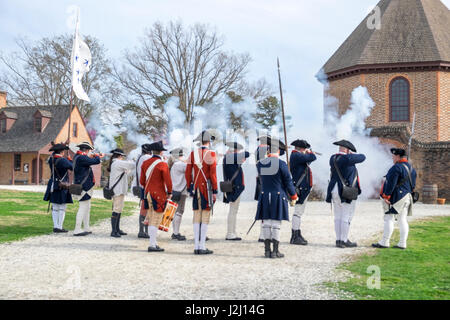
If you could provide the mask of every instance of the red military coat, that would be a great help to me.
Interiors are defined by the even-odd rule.
[[[172,194],[172,182],[168,165],[166,162],[162,162],[156,165],[151,176],[150,177],[150,181],[147,181],[147,171],[156,160],[161,160],[161,156],[155,156],[145,161],[142,165],[141,170],[140,181],[141,185],[145,186],[145,193],[146,195],[150,194],[151,202],[152,200],[153,209],[157,212],[164,212],[166,203],[168,198],[168,194]]]
[[[188,161],[185,175],[188,188],[194,183],[194,191],[200,191],[202,198],[202,209],[207,210],[211,209],[212,204],[208,203],[208,197],[207,180],[211,181],[213,191],[213,195],[218,193],[216,169],[217,163],[217,158],[215,152],[205,147],[202,147],[190,153]],[[195,152],[199,154],[198,160],[201,161],[203,174],[195,163]],[[194,197],[194,210],[198,210],[198,204]]]

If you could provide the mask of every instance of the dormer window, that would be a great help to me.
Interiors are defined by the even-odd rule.
[[[6,128],[6,118],[2,118],[4,119],[0,119],[0,132],[2,133],[6,133],[7,129]]]
[[[36,132],[41,133],[42,131],[42,118],[40,117],[36,117],[34,120],[34,128]]]
[[[17,114],[13,112],[7,111],[1,111],[0,114],[0,134],[8,132],[11,128],[17,119]]]
[[[49,111],[41,110],[37,110],[35,114],[34,115],[33,123],[34,127],[34,131],[39,133],[44,132],[45,129],[47,125],[52,117],[51,113]]]

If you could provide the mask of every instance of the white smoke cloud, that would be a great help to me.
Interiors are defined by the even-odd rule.
[[[330,166],[329,161],[331,156],[338,152],[338,147],[332,143],[342,139],[350,140],[355,146],[358,152],[366,155],[366,161],[361,164],[357,164],[357,168],[359,173],[362,191],[361,199],[367,199],[377,195],[381,186],[381,180],[392,164],[391,157],[387,146],[381,144],[377,138],[370,137],[370,130],[367,129],[365,121],[370,114],[375,105],[366,88],[361,86],[353,90],[351,98],[351,103],[346,113],[341,116],[338,115],[338,100],[334,97],[327,95],[324,98],[325,112],[324,117],[325,121],[321,124],[316,124],[316,129],[311,132],[303,132],[300,128],[291,132],[290,137],[294,140],[299,138],[308,140],[312,146],[313,150],[320,152],[324,155],[319,157],[311,166],[313,172],[315,188],[320,191],[325,195],[330,177]],[[328,83],[323,82],[327,93]],[[322,77],[321,81],[325,81]]]

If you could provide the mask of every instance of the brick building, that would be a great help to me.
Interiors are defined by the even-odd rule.
[[[449,153],[450,149],[450,10],[439,0],[381,0],[378,5],[381,19],[380,29],[371,25],[374,15],[368,15],[325,64],[323,68],[329,83],[325,88],[325,95],[337,97],[338,103],[338,113],[343,114],[350,104],[352,90],[361,85],[367,88],[376,105],[367,120],[366,126],[373,129],[370,135],[378,137],[384,142],[400,147],[405,147],[408,143],[411,132],[413,115],[416,114],[416,124],[412,147],[411,159],[418,172],[418,190],[425,184],[438,184],[440,197],[450,199]]]
[[[0,92],[0,184],[46,184],[51,175],[47,161],[51,154],[48,150],[51,146],[51,142],[60,143],[68,140],[69,128],[69,113],[70,107],[66,105],[60,106],[38,106],[16,107],[7,107],[6,92]],[[85,141],[93,142],[87,130],[78,108],[74,107],[71,115],[70,138],[71,143],[79,143]],[[97,184],[100,184],[101,166],[94,166],[93,169]]]

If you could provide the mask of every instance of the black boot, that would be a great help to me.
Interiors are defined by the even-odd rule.
[[[308,243],[309,242],[305,239],[304,238],[301,233],[301,230],[298,230],[298,235],[302,242],[301,245],[307,245]]]
[[[292,229],[291,237],[290,242],[290,244],[294,244],[295,237],[296,235],[296,231]]]
[[[298,245],[307,245],[307,241],[301,236],[301,231],[299,230],[293,230],[294,235],[292,236],[294,237],[292,241],[291,240],[291,244]]]
[[[149,234],[144,231],[146,226],[144,224],[145,217],[141,215],[139,215],[139,231],[138,238],[142,238],[149,239]]]
[[[264,239],[265,249],[265,257],[267,258],[271,258],[271,248],[270,243],[271,245],[271,240],[267,239],[265,241]]]
[[[285,255],[278,251],[279,247],[279,241],[275,240],[272,240],[273,246],[273,251],[271,255],[271,258],[283,258],[284,256]]]
[[[345,241],[347,242],[344,242],[345,247],[351,248],[356,247],[357,247],[357,243],[356,242],[354,243],[349,240]]]
[[[114,212],[112,214],[111,220],[111,224],[112,228],[111,237],[120,238],[121,236],[118,232],[118,218],[119,214]]]
[[[122,236],[124,236],[128,234],[126,233],[121,230],[120,229],[120,223],[121,213],[119,213],[118,216],[117,228],[117,232]]]
[[[336,247],[341,248],[346,248],[346,247],[343,241],[339,240],[337,240],[336,243]]]

